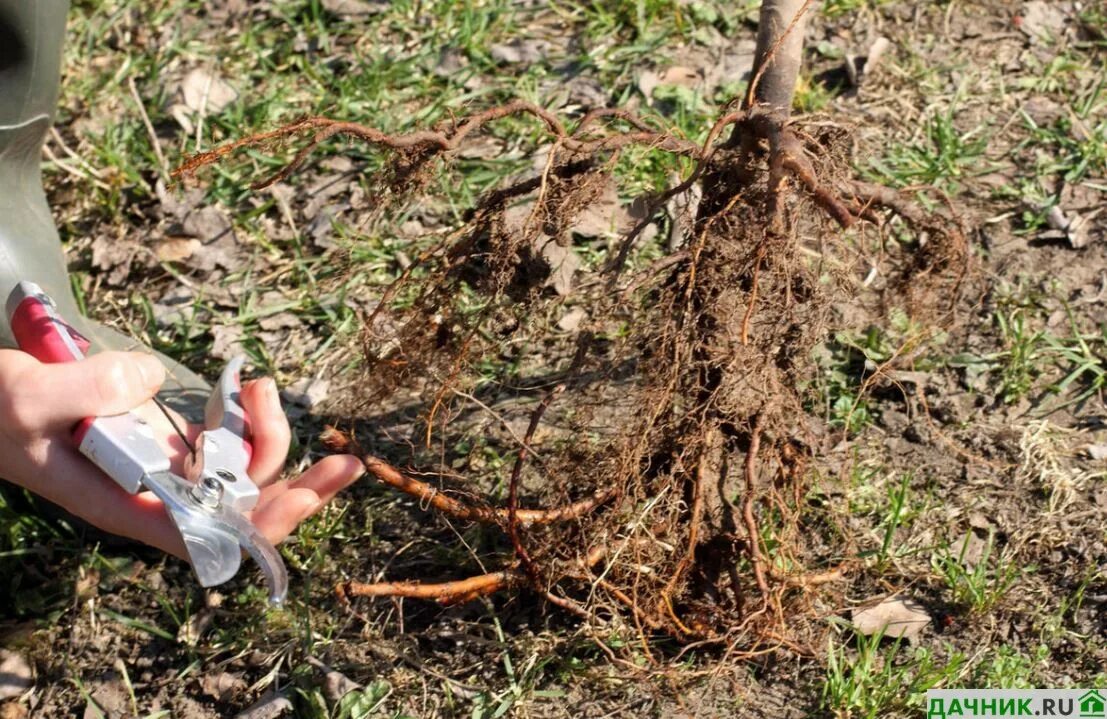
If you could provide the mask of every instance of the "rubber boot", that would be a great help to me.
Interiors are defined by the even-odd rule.
[[[52,123],[58,95],[68,0],[0,0],[0,305],[19,281],[30,280],[42,286],[57,303],[61,314],[92,342],[92,351],[141,349],[134,340],[82,317],[73,298],[63,249],[49,209],[41,179],[41,154],[46,134]],[[210,390],[204,381],[179,363],[159,355],[167,369],[168,379],[158,397],[192,420],[202,417],[203,404]],[[6,318],[0,318],[0,341],[6,346],[15,346]]]

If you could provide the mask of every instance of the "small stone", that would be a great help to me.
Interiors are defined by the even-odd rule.
[[[1099,461],[1107,460],[1107,444],[1094,444],[1088,446],[1086,450],[1089,457],[1094,460]]]
[[[20,696],[32,686],[32,670],[30,664],[23,655],[6,650],[0,650],[0,701]]]

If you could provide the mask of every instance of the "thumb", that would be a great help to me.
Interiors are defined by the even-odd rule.
[[[135,408],[152,398],[165,379],[165,371],[160,361],[152,355],[138,352],[103,352],[78,362],[51,364],[40,363],[27,355],[28,364],[9,387],[12,405],[23,407],[20,413],[27,427],[45,427],[70,424],[86,417],[120,414]]]

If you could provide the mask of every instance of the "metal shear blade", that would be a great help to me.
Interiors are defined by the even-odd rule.
[[[241,550],[245,549],[254,559],[265,577],[269,590],[270,602],[280,605],[286,597],[288,588],[287,570],[278,552],[244,516],[222,504],[209,507],[197,498],[196,486],[168,472],[148,475],[145,485],[162,500],[180,532],[196,575],[203,586],[208,587],[224,583],[236,574],[241,564]]]

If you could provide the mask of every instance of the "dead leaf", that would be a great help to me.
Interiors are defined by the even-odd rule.
[[[352,166],[321,176],[305,189],[303,195],[309,198],[302,211],[305,218],[312,219],[325,207],[332,204],[332,199],[341,195],[347,195],[351,188],[351,178]]]
[[[108,670],[98,677],[91,684],[91,690],[89,694],[89,701],[85,706],[84,716],[88,719],[104,717],[122,717],[130,714],[131,707],[130,700],[130,694],[122,678],[122,674],[117,670]]]
[[[1087,246],[1091,241],[1091,222],[1092,216],[1086,215],[1074,214],[1071,218],[1065,230],[1070,246],[1074,249],[1081,249]]]
[[[454,76],[463,69],[467,67],[469,63],[467,56],[459,49],[452,47],[445,47],[440,50],[438,57],[437,62],[432,71],[437,77],[449,78]]]
[[[605,107],[609,103],[610,90],[593,77],[578,75],[570,80],[566,86],[568,93],[568,103],[590,109]]]
[[[117,238],[111,238],[101,235],[96,238],[91,245],[92,255],[92,264],[95,268],[105,272],[107,284],[114,286],[119,286],[125,283],[133,268],[140,268],[148,266],[152,258],[148,252],[135,242]]]
[[[204,243],[204,247],[190,258],[190,266],[195,269],[210,272],[219,267],[229,270],[235,270],[241,268],[246,259],[247,250],[239,242],[234,234],[230,233],[222,236],[216,241]],[[241,291],[241,287],[237,285],[230,285],[226,292],[226,297],[237,298]],[[206,288],[207,297],[215,301],[222,301],[222,297],[217,299],[214,288]]]
[[[168,109],[169,114],[174,118],[183,131],[185,135],[192,136],[195,132],[195,126],[191,118],[191,112],[188,107],[181,103],[173,103]]]
[[[1026,113],[1036,125],[1043,126],[1051,124],[1067,113],[1064,106],[1048,97],[1038,96],[1031,96],[1022,106],[1022,111]]]
[[[579,212],[570,228],[572,233],[585,237],[598,237],[624,233],[632,225],[628,213],[620,203],[615,182],[612,180],[607,182],[600,193],[589,205]]]
[[[391,4],[385,0],[375,0],[371,2],[364,0],[322,0],[321,4],[325,10],[343,19],[361,18],[387,11]]]
[[[323,691],[324,696],[332,705],[338,703],[350,692],[361,688],[361,685],[314,657],[308,657],[307,662],[324,674]]]
[[[20,696],[32,687],[32,669],[26,658],[22,654],[0,649],[0,701]]]
[[[181,262],[187,259],[202,246],[201,242],[194,238],[171,238],[157,244],[155,249],[155,253],[159,261],[164,262]]]
[[[337,248],[338,244],[332,239],[335,231],[336,224],[340,223],[343,213],[351,208],[347,202],[338,205],[323,207],[311,220],[306,229],[312,240],[312,244],[316,247],[323,250]]]
[[[191,322],[196,316],[195,297],[191,289],[183,285],[175,285],[163,295],[159,301],[152,303],[151,307],[155,320],[159,327],[169,327],[184,322]]]
[[[461,144],[456,153],[458,157],[465,159],[488,159],[497,157],[504,153],[506,146],[505,142],[501,139],[486,135],[470,135]]]
[[[228,83],[216,74],[202,68],[197,68],[190,71],[181,82],[180,90],[185,107],[196,113],[203,112],[207,114],[214,114],[220,112],[238,98],[238,92]]]
[[[235,716],[235,719],[275,719],[293,711],[293,706],[289,699],[282,694],[275,691],[265,695],[252,705]]]
[[[752,39],[746,38],[735,41],[724,37],[724,43],[713,65],[708,67],[704,79],[703,91],[705,96],[710,96],[719,88],[729,84],[734,85],[740,82],[749,81],[756,52],[756,42]]]
[[[544,286],[552,286],[559,296],[566,296],[571,292],[573,276],[581,266],[581,261],[579,257],[573,250],[571,246],[562,247],[555,239],[543,236],[539,238],[539,250],[542,257],[550,269],[550,274]]]
[[[286,401],[309,410],[321,404],[327,397],[329,390],[329,381],[318,378],[302,378],[283,390],[281,394]]]
[[[974,568],[984,557],[988,542],[970,529],[957,541],[950,548],[951,553],[957,558],[959,562],[967,568]]]
[[[214,206],[207,206],[188,213],[183,222],[183,232],[185,236],[196,238],[205,243],[221,238],[233,232],[233,225],[226,213]]]
[[[309,339],[313,334],[306,329],[303,322],[293,314],[287,312],[260,319],[258,323],[261,331],[258,337],[268,337],[272,336],[278,338],[274,344],[267,341],[267,347],[285,343],[291,333],[303,331],[308,333]]]
[[[241,342],[245,335],[242,325],[237,324],[217,325],[211,328],[211,333],[214,338],[210,352],[211,356],[228,361],[234,356],[242,352]]]
[[[881,633],[886,637],[912,640],[929,624],[931,618],[921,605],[913,600],[896,597],[888,597],[872,607],[853,611],[852,624],[861,635],[870,636]]]
[[[246,690],[247,685],[241,676],[227,672],[222,672],[215,674],[209,674],[202,677],[200,683],[202,691],[208,696],[220,702],[225,702],[235,697],[235,695]]]
[[[545,59],[552,47],[552,43],[541,39],[528,38],[526,39],[515,39],[508,43],[494,44],[488,48],[493,61],[504,64],[533,64]]]
[[[1054,2],[1043,0],[1031,0],[1023,4],[1017,25],[1020,30],[1030,38],[1040,40],[1059,39],[1067,23],[1066,10],[1072,7],[1068,2]]]
[[[564,332],[572,332],[577,329],[586,316],[585,310],[581,308],[574,308],[561,317],[557,323],[557,328]]]
[[[155,184],[155,189],[162,211],[166,216],[182,220],[192,211],[201,205],[204,199],[205,191],[201,188],[193,188],[182,191],[170,191],[163,180],[159,179]]]
[[[653,92],[656,88],[668,85],[688,87],[703,86],[705,77],[699,71],[691,67],[681,66],[673,66],[660,71],[646,70],[640,73],[637,84],[643,95],[648,99],[652,98]]]
[[[989,531],[995,529],[995,524],[981,512],[970,512],[969,517],[969,527],[985,531]]]
[[[668,68],[661,72],[658,78],[660,85],[673,85],[691,87],[695,87],[703,82],[703,76],[700,70],[691,67],[677,66],[673,66]]]
[[[1092,240],[1091,231],[1094,225],[1093,221],[1101,212],[1103,208],[1097,208],[1089,212],[1082,214],[1074,212],[1066,213],[1059,205],[1055,204],[1049,208],[1046,214],[1047,223],[1051,229],[1039,233],[1039,239],[1058,240],[1066,240],[1072,249],[1081,249],[1087,246]]]

